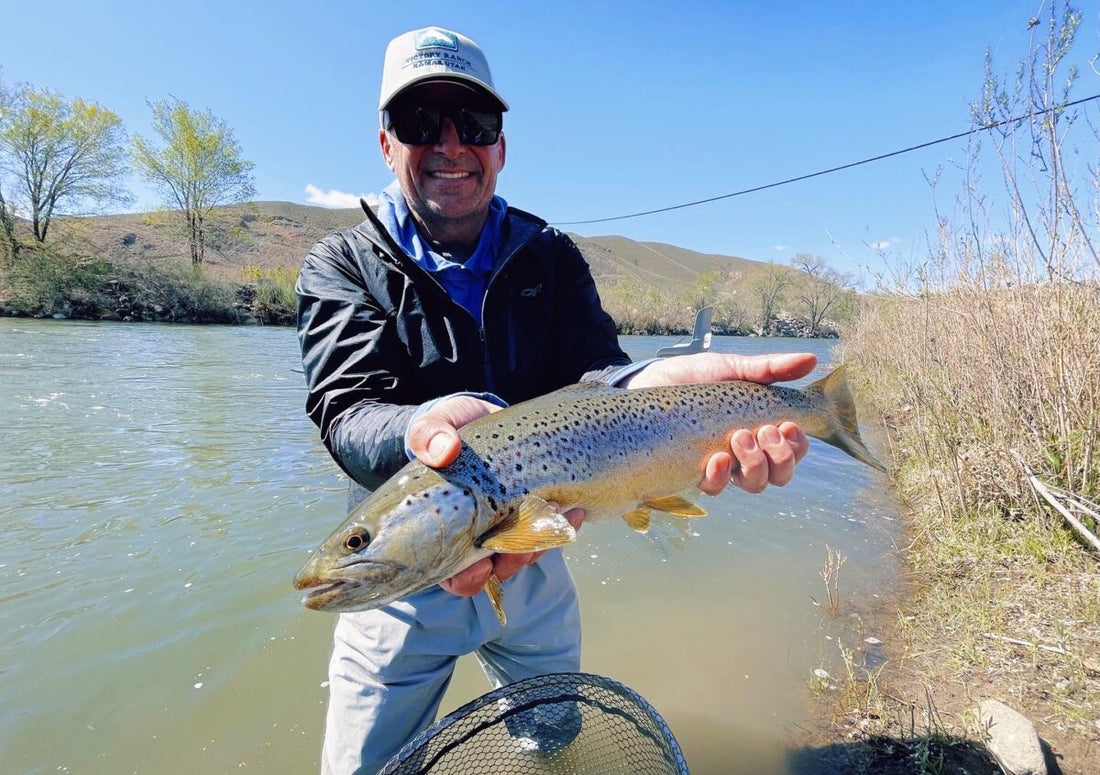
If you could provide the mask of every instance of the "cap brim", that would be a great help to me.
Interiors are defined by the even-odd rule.
[[[485,85],[482,81],[472,77],[467,77],[460,74],[450,74],[428,73],[423,76],[406,83],[396,92],[389,97],[384,104],[380,105],[379,110],[384,111],[398,97],[414,87],[432,83],[449,83],[463,86],[469,88],[477,93],[488,97],[498,104],[502,112],[506,112],[510,109],[507,104],[499,94]]]

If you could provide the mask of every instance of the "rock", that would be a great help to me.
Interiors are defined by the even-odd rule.
[[[1048,771],[1039,737],[1033,724],[1026,717],[998,700],[983,700],[978,707],[979,731],[986,743],[987,747],[1008,775],[1047,775]]]

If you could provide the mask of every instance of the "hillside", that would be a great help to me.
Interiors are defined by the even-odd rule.
[[[310,246],[329,232],[354,225],[364,218],[359,209],[332,209],[282,202],[256,202],[218,209],[209,223],[206,260],[209,269],[230,279],[239,279],[241,269],[247,266],[297,268]],[[584,255],[601,290],[626,277],[642,286],[677,294],[689,288],[700,275],[709,272],[738,272],[744,280],[764,265],[744,258],[699,253],[676,246],[652,242],[639,242],[620,236],[583,237],[571,234]],[[56,219],[53,228],[57,239],[83,254],[143,262],[187,262],[187,246],[176,212],[155,212],[151,213]]]

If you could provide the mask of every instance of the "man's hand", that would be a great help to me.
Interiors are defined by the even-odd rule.
[[[420,462],[434,468],[446,467],[457,458],[461,450],[461,441],[457,429],[481,417],[500,410],[500,406],[469,396],[456,396],[440,402],[415,420],[408,430],[407,437],[410,449]]]
[[[718,452],[709,459],[698,487],[708,495],[717,495],[731,481],[749,493],[760,493],[769,484],[784,486],[792,478],[795,466],[805,455],[809,448],[809,440],[796,424],[786,421],[778,426],[766,425],[759,428],[755,433],[742,429],[735,432],[731,439],[730,452]],[[743,380],[766,384],[774,382],[797,379],[811,373],[818,359],[809,353],[750,356],[706,352],[655,361],[631,377],[625,387],[633,388],[692,383]]]
[[[467,396],[459,396],[442,401],[420,416],[409,428],[408,437],[410,449],[422,463],[437,468],[445,466],[453,462],[461,451],[461,441],[456,430],[464,425],[501,408],[491,403]],[[439,584],[446,590],[460,596],[472,596],[482,592],[491,573],[504,582],[525,566],[538,560],[544,552],[517,554],[496,554],[481,560]],[[563,515],[578,530],[585,515],[584,509],[574,509]]]

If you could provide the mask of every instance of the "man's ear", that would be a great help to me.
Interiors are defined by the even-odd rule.
[[[503,168],[505,164],[506,150],[506,142],[504,134],[502,132],[499,138],[499,158],[497,164],[497,172],[500,172]]]
[[[379,140],[382,154],[387,165],[391,172],[396,172],[393,162],[393,147],[390,139],[385,129],[379,128]]]

